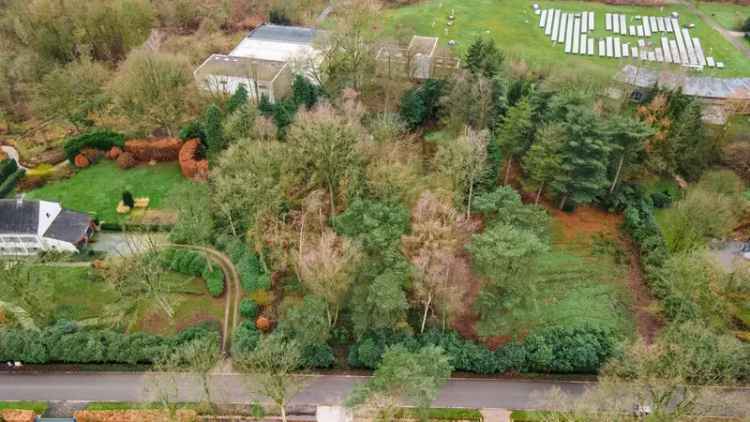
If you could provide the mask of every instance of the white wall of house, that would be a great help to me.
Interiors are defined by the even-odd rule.
[[[219,92],[231,95],[238,89],[241,84],[244,84],[248,92],[250,99],[257,100],[255,89],[256,84],[254,80],[250,78],[237,77],[233,76],[217,75],[212,74],[203,79],[203,88],[212,92]],[[273,90],[263,86],[258,86],[257,92],[257,96],[261,97],[265,95],[272,103],[275,102],[275,96]]]
[[[37,232],[37,236],[43,236],[52,224],[53,222],[62,210],[61,204],[57,203],[45,201],[39,201],[39,222]]]
[[[2,234],[0,237],[0,256],[25,256],[34,255],[40,252],[53,250],[63,252],[77,253],[78,249],[71,243],[54,239],[28,234]]]

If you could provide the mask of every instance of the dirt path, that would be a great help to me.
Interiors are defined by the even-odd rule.
[[[625,247],[630,258],[629,260],[628,285],[633,301],[631,305],[631,310],[635,318],[637,331],[646,344],[652,344],[656,336],[665,323],[655,313],[654,307],[656,303],[645,283],[641,266],[640,255],[638,250],[631,240],[628,238],[622,240],[623,247]]]
[[[227,354],[229,339],[239,320],[239,301],[241,300],[240,277],[238,272],[228,256],[217,250],[212,248],[192,245],[174,245],[168,245],[171,246],[198,251],[204,253],[212,261],[220,266],[224,274],[227,285],[225,289],[226,299],[224,321],[222,332],[222,353]]]
[[[742,39],[742,33],[737,37],[738,32],[731,31],[726,29],[722,26],[714,19],[711,16],[707,15],[697,8],[693,2],[688,0],[679,0],[679,3],[684,5],[701,18],[704,23],[710,26],[719,33],[738,50],[743,53],[746,57],[750,59],[750,47],[745,40]]]

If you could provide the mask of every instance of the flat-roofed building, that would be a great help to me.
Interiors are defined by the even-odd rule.
[[[294,75],[301,74],[313,80],[313,76],[322,59],[321,51],[316,46],[317,39],[326,33],[310,28],[270,25],[263,25],[250,32],[229,54],[212,54],[195,70],[194,75],[199,85],[204,89],[231,94],[242,84],[247,88],[251,98],[256,99],[265,96],[272,102],[279,100],[290,92]]]

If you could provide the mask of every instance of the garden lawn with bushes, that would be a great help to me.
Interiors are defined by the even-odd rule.
[[[469,2],[458,0],[429,0],[411,5],[391,9],[384,12],[386,32],[394,37],[418,35],[439,37],[442,44],[447,46],[448,40],[455,40],[457,53],[462,55],[472,40],[480,36],[488,36],[494,39],[508,56],[525,59],[533,68],[540,67],[550,69],[565,67],[577,69],[576,74],[588,78],[609,78],[614,71],[628,62],[604,58],[565,54],[561,44],[554,45],[538,26],[539,16],[535,15],[530,2],[523,0],[476,0]],[[750,63],[744,55],[718,33],[707,25],[685,5],[665,5],[662,12],[659,8],[639,6],[617,6],[594,2],[568,1],[545,1],[539,3],[542,8],[558,8],[571,12],[592,11],[596,13],[596,30],[592,33],[598,38],[605,36],[604,23],[604,14],[608,12],[630,15],[667,15],[674,11],[679,12],[681,24],[696,24],[695,28],[691,30],[691,35],[700,39],[706,53],[725,63],[726,69],[705,69],[703,74],[723,77],[746,76],[750,73]],[[455,22],[445,34],[444,29],[451,11],[455,11]],[[681,70],[675,66],[673,70]]]
[[[477,323],[477,332],[481,337],[510,336],[520,333],[527,333],[543,327],[595,327],[609,330],[620,338],[630,337],[635,333],[632,314],[628,308],[630,297],[626,285],[628,267],[627,258],[616,238],[618,219],[584,207],[571,214],[565,214],[553,211],[550,252],[540,256],[534,271],[535,276],[540,278],[539,288],[529,290],[524,301],[517,303],[509,313],[498,312],[494,317]]]
[[[193,183],[182,177],[179,167],[176,163],[159,163],[155,165],[142,165],[126,170],[120,170],[114,162],[103,160],[89,168],[81,169],[69,179],[51,183],[38,189],[28,192],[27,198],[61,202],[63,207],[93,214],[102,222],[120,223],[134,220],[131,215],[119,215],[116,211],[117,204],[122,198],[122,192],[131,191],[134,197],[148,197],[150,201],[148,209],[161,209],[167,205],[166,199],[173,190],[182,185],[189,185]]]

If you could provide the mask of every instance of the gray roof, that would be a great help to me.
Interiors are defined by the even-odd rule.
[[[26,200],[18,201],[15,199],[0,199],[0,234],[36,234],[38,229],[39,219],[39,202]]]
[[[311,44],[317,35],[318,31],[312,28],[274,25],[272,24],[268,24],[257,28],[248,34],[248,38],[271,41],[304,44]]]
[[[63,209],[50,226],[45,233],[44,237],[60,240],[76,245],[86,236],[87,231],[91,225],[93,220],[90,216],[86,214]]]
[[[661,71],[630,65],[626,65],[614,78],[619,81],[643,88],[658,86],[671,89],[681,87],[684,94],[698,97],[723,99],[728,98],[750,100],[750,78],[724,78],[687,76],[665,71]]]

